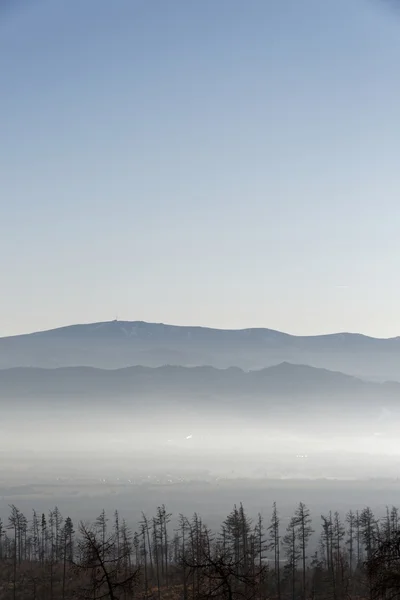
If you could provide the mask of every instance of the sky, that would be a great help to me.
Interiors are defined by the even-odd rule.
[[[400,151],[400,11],[388,0],[113,0],[2,0],[0,12],[0,337],[70,324],[118,319],[231,328],[262,326],[298,334],[350,331],[385,337],[400,335],[400,173],[398,167]]]

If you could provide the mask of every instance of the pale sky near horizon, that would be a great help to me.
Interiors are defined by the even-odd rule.
[[[383,337],[400,335],[400,80],[400,14],[385,0],[110,0],[17,0],[0,2],[0,336],[83,322],[123,319],[232,328],[262,326],[299,334],[352,331]]]

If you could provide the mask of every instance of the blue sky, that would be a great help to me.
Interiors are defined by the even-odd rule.
[[[17,0],[0,4],[0,336],[68,324],[117,318],[233,328],[264,326],[300,334],[336,331],[358,331],[382,337],[400,335],[400,176],[398,167],[400,152],[400,14],[386,0],[153,0]]]

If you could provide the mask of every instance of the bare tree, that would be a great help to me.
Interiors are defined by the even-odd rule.
[[[268,527],[270,543],[269,544],[269,549],[273,551],[274,555],[274,577],[276,585],[276,589],[278,600],[281,600],[281,588],[280,565],[280,547],[281,543],[280,530],[280,520],[277,508],[276,502],[273,502],[273,508],[271,522],[269,527]]]
[[[314,531],[311,525],[311,519],[309,510],[304,503],[300,502],[295,514],[295,520],[298,531],[299,544],[300,548],[302,564],[302,586],[303,598],[306,599],[306,575],[307,547],[311,536]]]
[[[370,554],[365,563],[370,584],[370,589],[371,597],[376,599],[397,600],[400,596],[400,531],[394,531],[389,538],[381,542]]]
[[[285,572],[291,583],[292,595],[292,599],[295,600],[296,592],[296,575],[298,562],[301,556],[301,553],[298,535],[298,521],[296,515],[291,518],[286,530],[286,533],[283,539],[283,544],[285,549],[285,553],[287,561],[285,567]]]
[[[226,544],[223,539],[215,541],[210,531],[204,525],[201,532],[199,550],[195,557],[191,556],[185,556],[185,565],[192,572],[196,572],[197,578],[196,598],[202,599],[223,598],[227,600],[243,599],[251,600],[259,595],[259,588],[265,566],[261,566],[261,570],[256,571],[246,558],[244,553],[238,553],[234,545]]]
[[[89,586],[84,585],[84,579],[75,595],[83,600],[100,600],[108,598],[110,600],[119,600],[119,593],[132,593],[139,576],[139,571],[133,569],[127,570],[121,567],[127,562],[127,554],[130,550],[121,545],[116,531],[106,537],[104,544],[102,537],[96,526],[89,526],[81,522],[79,526],[79,535],[78,548],[79,560],[74,563],[75,569],[78,574],[89,575],[90,581]]]
[[[346,544],[348,547],[349,564],[350,578],[353,574],[354,562],[354,552],[356,540],[356,515],[351,509],[346,516],[346,522],[348,526],[347,540]]]

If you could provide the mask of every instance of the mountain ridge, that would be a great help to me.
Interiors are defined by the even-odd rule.
[[[353,435],[355,431],[387,431],[397,428],[400,417],[400,383],[394,382],[378,383],[365,381],[342,373],[301,365],[282,363],[256,371],[247,371],[234,367],[223,369],[208,366],[192,367],[173,366],[153,367],[134,366],[115,370],[90,367],[63,367],[56,369],[28,368],[21,367],[0,370],[0,405],[4,423],[15,423],[22,416],[26,423],[35,420],[54,424],[81,423],[84,428],[95,422],[103,423],[105,427],[122,418],[129,428],[136,422],[149,429],[155,420],[177,424],[187,423],[188,427],[221,428],[231,421],[244,426],[258,427],[271,431],[276,427],[285,432],[325,431],[328,436],[333,429]]]
[[[71,325],[60,328],[0,338],[0,369],[15,367],[31,367],[54,368],[66,366],[90,366],[105,369],[112,369],[140,365],[154,367],[165,365],[197,366],[208,365],[218,368],[237,367],[247,370],[257,370],[284,362],[303,364],[335,371],[363,378],[400,381],[400,338],[376,338],[355,333],[337,333],[314,336],[297,336],[274,330],[262,328],[238,329],[221,329],[159,324],[140,321],[110,321],[94,323]]]
[[[355,338],[366,340],[379,341],[393,341],[400,342],[400,336],[380,337],[373,336],[358,332],[342,331],[327,333],[300,335],[269,328],[265,327],[221,328],[205,326],[189,325],[180,325],[158,322],[140,321],[127,321],[113,320],[109,321],[92,322],[71,324],[48,329],[5,336],[0,336],[0,341],[5,340],[29,337],[50,336],[79,330],[94,331],[109,327],[118,328],[120,332],[129,337],[133,333],[126,330],[126,327],[143,328],[163,328],[170,331],[179,331],[190,333],[196,333],[200,332],[209,333],[218,333],[230,335],[239,334],[246,334],[248,335],[266,333],[274,336],[279,336],[300,339]]]
[[[214,384],[221,386],[224,392],[237,391],[239,385],[244,389],[260,392],[269,391],[293,390],[297,393],[308,393],[312,390],[325,390],[337,392],[339,390],[366,390],[381,391],[389,387],[400,394],[400,383],[388,381],[382,383],[365,381],[359,378],[339,372],[297,364],[283,362],[263,369],[246,371],[237,367],[220,369],[210,366],[200,366],[190,367],[171,365],[166,365],[159,367],[135,366],[113,369],[101,369],[94,367],[79,366],[75,367],[62,367],[51,369],[32,367],[15,367],[0,370],[0,396],[4,393],[5,385],[9,384],[20,389],[32,390],[36,384],[46,385],[49,381],[57,383],[58,387],[54,388],[55,392],[62,392],[74,385],[78,381],[90,382],[90,388],[97,389],[97,385],[108,381],[111,385],[109,390],[117,389],[122,384],[123,389],[131,389],[124,384],[131,382],[133,386],[138,383],[145,388],[161,384],[164,391],[168,391],[169,387],[185,389],[188,384],[200,389],[212,389]]]

